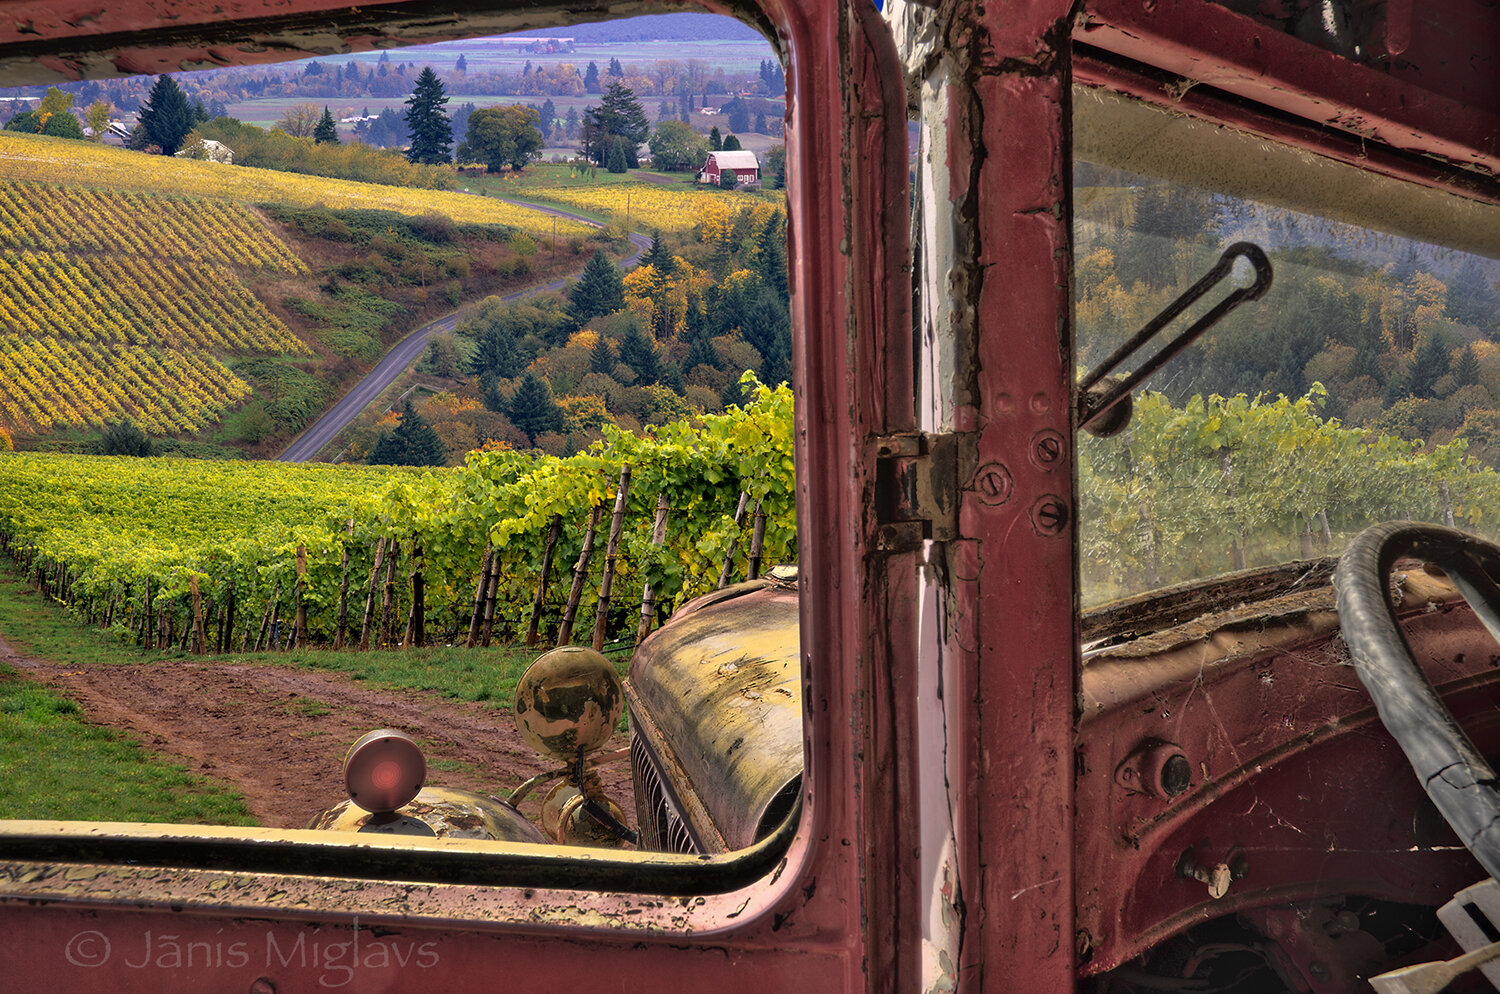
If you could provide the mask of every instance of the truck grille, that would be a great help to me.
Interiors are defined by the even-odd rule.
[[[631,765],[638,825],[642,847],[648,850],[692,854],[699,853],[685,822],[671,802],[662,782],[660,772],[641,735],[632,734],[630,740]]]

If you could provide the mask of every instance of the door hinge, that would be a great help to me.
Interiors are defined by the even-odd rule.
[[[957,536],[957,475],[958,447],[956,435],[913,432],[876,437],[875,511],[878,528],[876,548],[887,553],[916,550],[924,541],[949,541]]]

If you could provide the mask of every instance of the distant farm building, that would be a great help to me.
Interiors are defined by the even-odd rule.
[[[737,187],[758,186],[760,182],[759,164],[755,153],[746,150],[709,152],[706,163],[698,175],[698,182],[721,185],[723,172],[731,171],[735,174]]]
[[[225,164],[233,164],[233,152],[229,147],[217,141],[210,139],[202,139],[192,145],[184,148],[175,153],[176,157],[180,157]]]

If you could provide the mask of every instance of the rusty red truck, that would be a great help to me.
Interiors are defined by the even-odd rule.
[[[1460,406],[1482,376],[1417,363],[1434,334],[1489,349],[1420,273],[1485,272],[1500,250],[1500,13],[1476,2],[971,1],[749,0],[706,5],[755,25],[775,46],[787,79],[787,197],[796,405],[798,563],[692,603],[640,645],[619,697],[630,718],[635,805],[613,815],[639,845],[600,849],[523,839],[75,822],[0,822],[0,964],[16,987],[78,991],[467,989],[498,984],[529,991],[711,987],[723,991],[1300,991],[1422,990],[1497,951],[1494,821],[1500,551],[1482,539],[1486,493],[1439,485],[1418,445],[1380,447],[1352,426],[1392,405],[1382,388],[1400,374],[1407,396]],[[9,0],[0,33],[2,79],[27,83],[270,61],[680,8],[670,4],[347,4],[322,0],[95,4]],[[367,781],[405,747],[377,737]],[[1251,427],[1280,441],[1254,450]]]

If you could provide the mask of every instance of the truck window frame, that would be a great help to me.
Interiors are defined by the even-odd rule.
[[[842,604],[837,581],[804,600],[802,620],[805,774],[798,810],[769,839],[738,853],[713,857],[579,850],[457,840],[420,840],[291,830],[44,821],[0,821],[0,904],[38,899],[53,905],[143,907],[280,915],[335,913],[379,920],[397,895],[404,903],[403,920],[711,933],[742,926],[774,907],[812,874],[851,864],[848,838],[859,802],[850,780],[849,704],[842,689],[880,662],[860,655],[860,605]],[[724,5],[712,12],[737,14],[773,38],[787,65],[788,224],[798,467],[798,507],[803,577],[857,577],[847,536],[874,534],[860,486],[850,486],[846,466],[852,462],[874,476],[861,440],[891,397],[899,404],[911,377],[898,375],[910,351],[909,292],[898,279],[906,272],[906,101],[890,32],[872,5],[765,1]],[[221,34],[243,38],[244,25],[209,23],[131,36],[63,39],[59,47],[91,51],[77,62],[86,76],[115,45],[134,50],[133,68],[176,58]],[[659,4],[632,12],[613,5],[574,5],[508,14],[503,10],[433,27],[428,41],[536,27],[564,10],[580,18],[662,12]],[[894,363],[882,398],[852,394],[854,352]],[[0,45],[0,57],[53,59],[46,41]],[[356,37],[383,17],[367,8],[349,13],[347,34]],[[254,877],[226,904],[225,881],[245,881]],[[350,887],[318,890],[317,879],[342,878]],[[575,911],[584,901],[602,910],[581,920]],[[456,913],[452,890],[464,892],[468,910]],[[384,14],[397,25],[414,14]],[[266,57],[241,48],[247,63]]]

